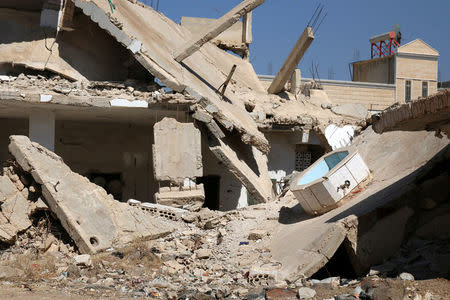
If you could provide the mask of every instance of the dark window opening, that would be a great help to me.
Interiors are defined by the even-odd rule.
[[[121,173],[89,173],[88,177],[90,181],[105,189],[107,193],[113,195],[114,199],[122,201],[123,194],[123,183],[121,177]]]
[[[424,81],[423,83],[422,81],[422,97],[427,97],[428,95],[428,82]]]
[[[296,151],[295,170],[299,172],[300,172],[306,169],[310,166],[322,156],[325,154],[324,148],[322,146],[318,145],[310,145],[300,144],[296,146]]]
[[[407,102],[411,101],[411,82],[410,80],[406,80],[405,83],[405,102]]]
[[[205,197],[205,201],[203,207],[206,207],[212,210],[219,210],[220,208],[220,176],[215,175],[212,175],[208,176],[204,176],[196,179],[197,184],[202,184],[204,185]]]

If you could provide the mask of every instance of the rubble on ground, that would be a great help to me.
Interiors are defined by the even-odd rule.
[[[193,102],[194,98],[179,93],[167,92],[155,82],[149,82],[130,79],[124,82],[92,81],[71,81],[60,76],[42,72],[35,75],[21,73],[16,76],[0,76],[0,90],[3,92],[19,92],[23,98],[34,94],[55,95],[62,95],[75,98],[82,98],[89,97],[134,100],[142,99],[150,103],[155,102],[169,101],[175,98],[183,99]]]

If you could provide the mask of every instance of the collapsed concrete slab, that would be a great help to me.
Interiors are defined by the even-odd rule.
[[[110,9],[108,2],[100,0],[89,1],[75,0],[75,6],[79,8],[97,24],[131,52],[137,61],[164,84],[168,87],[179,92],[185,91],[197,99],[202,106],[214,105],[217,111],[212,115],[217,121],[231,131],[235,128],[241,135],[242,142],[256,146],[263,153],[269,153],[269,145],[263,134],[258,131],[256,124],[246,112],[242,99],[235,94],[234,89],[265,92],[250,63],[221,50],[211,43],[207,43],[200,49],[184,60],[182,64],[173,59],[172,55],[175,50],[183,46],[192,36],[190,31],[144,5],[127,1],[120,1],[115,4],[116,8],[112,16],[107,15]],[[225,82],[229,71],[233,65],[237,66],[232,81],[223,98],[216,90]]]
[[[138,208],[116,201],[100,187],[92,183],[86,178],[76,173],[72,172],[59,156],[36,143],[32,143],[27,136],[11,136],[9,150],[23,170],[30,173],[36,182],[41,185],[42,193],[51,209],[56,215],[81,252],[86,253],[93,253],[130,242],[136,238],[156,238],[171,232],[174,228],[172,224],[153,218]]]
[[[280,261],[282,265],[278,273],[280,277],[292,281],[305,277],[310,277],[327,263],[341,246],[347,251],[354,269],[361,275],[372,264],[380,263],[395,252],[405,236],[406,227],[413,212],[407,207],[403,207],[408,199],[413,199],[418,192],[414,190],[415,180],[440,162],[434,158],[449,157],[449,140],[436,138],[433,133],[421,132],[391,132],[379,135],[369,128],[354,140],[350,149],[357,150],[372,172],[373,177],[371,183],[352,195],[343,205],[323,215],[310,219],[306,218],[293,224],[279,224],[274,228],[273,237],[268,248],[272,251],[273,258]],[[392,236],[385,233],[393,227],[392,232]],[[418,203],[411,203],[409,207],[416,207]],[[379,246],[386,244],[386,248]]]

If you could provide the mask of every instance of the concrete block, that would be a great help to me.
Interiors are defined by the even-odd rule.
[[[13,195],[17,192],[17,190],[13,182],[6,176],[0,176],[0,203],[3,202]]]
[[[256,285],[270,285],[277,281],[278,276],[278,272],[276,268],[272,267],[273,268],[267,267],[263,268],[258,266],[252,266],[250,269],[248,279],[249,283]]]
[[[181,209],[169,206],[158,204],[150,203],[146,202],[142,203],[139,201],[131,199],[126,202],[130,205],[138,207],[142,210],[147,212],[154,216],[163,218],[168,219],[172,221],[176,221],[180,220],[183,215],[189,213],[188,211]]]
[[[15,196],[11,197],[4,202],[1,206],[1,211],[5,217],[9,220],[9,223],[14,226],[17,230],[19,232],[23,231],[32,225],[30,219],[29,221],[28,215],[30,208],[27,200],[23,197],[21,193],[17,193]]]
[[[203,185],[199,185],[197,189],[188,190],[184,190],[160,191],[155,194],[155,199],[157,203],[163,205],[176,207],[195,206],[202,206],[204,202],[205,198],[204,190]]]
[[[195,127],[193,123],[181,123],[171,118],[165,118],[154,125],[154,130],[153,161],[155,178],[160,181],[170,181],[178,183],[182,183],[185,178],[192,178],[201,177],[203,173],[202,157],[201,152],[201,138],[200,131]]]

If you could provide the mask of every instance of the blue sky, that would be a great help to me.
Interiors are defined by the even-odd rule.
[[[379,0],[373,1],[359,0],[267,0],[264,4],[255,9],[253,20],[253,37],[254,41],[251,47],[251,61],[257,74],[269,74],[271,64],[272,74],[276,74],[306,25],[314,11],[315,7],[320,3],[324,4],[327,17],[317,33],[314,41],[299,65],[303,77],[311,77],[310,71],[312,62],[317,63],[320,78],[325,79],[350,80],[348,64],[356,58],[358,51],[360,60],[370,58],[370,50],[369,37],[389,31],[394,24],[400,24],[402,33],[402,45],[419,37],[440,52],[439,64],[440,76],[441,81],[450,81],[450,19],[448,15],[450,8],[450,0]],[[240,2],[239,0],[159,0],[159,11],[178,23],[182,16],[213,18],[218,18]],[[151,5],[151,0],[143,1]],[[153,0],[155,8],[158,0]]]

